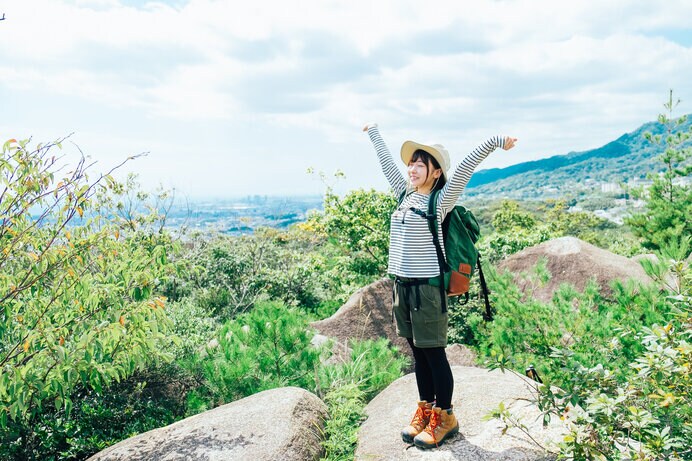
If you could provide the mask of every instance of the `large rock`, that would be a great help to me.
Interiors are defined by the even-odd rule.
[[[392,318],[392,307],[393,281],[387,278],[383,278],[355,292],[343,306],[333,315],[326,319],[312,323],[313,327],[321,334],[337,341],[343,345],[348,345],[351,339],[363,340],[367,339],[376,340],[383,337],[387,338],[403,352],[411,356],[410,347],[405,339],[397,336],[395,325]]]
[[[577,290],[582,291],[589,280],[594,279],[599,286],[602,294],[608,297],[612,292],[609,284],[614,280],[634,279],[646,284],[651,283],[651,279],[647,276],[640,264],[627,258],[599,248],[573,237],[560,237],[523,250],[503,260],[497,267],[501,270],[507,270],[515,274],[532,271],[540,258],[545,258],[551,278],[546,284],[537,288],[533,292],[533,297],[544,302],[550,301],[554,293],[562,283],[572,284]],[[524,291],[531,283],[518,276],[519,287]]]
[[[447,441],[437,449],[424,450],[402,442],[400,432],[409,422],[415,409],[418,394],[414,374],[407,375],[397,380],[372,400],[365,409],[367,418],[359,430],[355,459],[360,461],[411,460],[506,461],[552,460],[556,458],[533,443],[528,436],[518,429],[512,427],[503,435],[504,424],[496,420],[483,421],[483,417],[498,407],[500,401],[527,427],[530,435],[544,447],[554,449],[554,444],[562,439],[563,429],[562,424],[554,419],[547,428],[543,428],[541,414],[536,406],[527,401],[532,398],[532,387],[521,377],[509,372],[503,373],[498,370],[489,371],[482,368],[453,366],[454,384],[453,406],[460,423],[460,433]]]
[[[409,357],[411,365],[408,371],[413,370],[413,355],[406,339],[398,336],[396,332],[396,326],[392,316],[392,295],[393,281],[385,278],[375,282],[355,292],[343,306],[333,315],[326,319],[312,323],[313,327],[320,333],[314,337],[312,341],[315,345],[324,344],[328,338],[334,340],[333,355],[328,362],[337,362],[349,360],[351,350],[348,346],[351,339],[362,340],[366,339],[375,340],[384,337],[399,348],[399,351]],[[476,359],[476,353],[465,346],[457,344],[452,344],[447,347],[447,356],[451,365],[463,365],[473,366]]]
[[[90,460],[98,461],[115,460],[179,461],[200,460],[208,461],[225,460],[248,460],[259,461],[294,460],[299,461],[320,459],[322,451],[321,443],[324,424],[327,415],[326,405],[315,395],[297,387],[287,387],[265,391],[186,419],[165,427],[147,432],[123,441],[93,456]]]

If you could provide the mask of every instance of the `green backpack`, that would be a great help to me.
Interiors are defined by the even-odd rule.
[[[437,190],[430,194],[427,213],[411,207],[413,212],[427,219],[436,249],[438,261],[440,268],[440,275],[429,280],[430,285],[439,286],[442,299],[449,297],[464,295],[467,303],[470,280],[477,267],[485,302],[484,320],[489,321],[493,318],[491,306],[489,302],[487,285],[482,270],[479,253],[475,245],[480,237],[480,227],[477,220],[471,211],[460,205],[456,205],[446,216],[442,223],[442,230],[445,252],[442,251],[437,230],[437,197],[441,191]],[[405,191],[400,196],[399,204],[404,200]],[[441,278],[445,279],[444,284],[440,283]],[[443,312],[447,309],[443,304]]]

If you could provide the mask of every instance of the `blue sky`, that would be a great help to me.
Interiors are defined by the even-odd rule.
[[[362,187],[385,190],[387,186],[362,125],[376,121],[395,156],[405,139],[445,144],[455,163],[487,137],[498,134],[520,138],[515,150],[494,152],[480,167],[491,168],[598,147],[656,117],[671,87],[682,100],[678,114],[692,112],[692,2],[686,0],[652,1],[590,0],[567,2],[518,0],[437,1],[345,1],[331,0],[276,1],[0,0],[0,67],[0,140],[32,137],[36,142],[48,141],[73,133],[64,150],[72,156],[79,150],[96,162],[92,170],[103,173],[130,155],[148,151],[148,155],[127,164],[121,172],[137,172],[145,188],[166,187],[185,197],[229,197],[253,194],[322,194],[326,185],[305,171],[310,167],[329,176],[341,169],[347,177],[333,184],[341,192]]]

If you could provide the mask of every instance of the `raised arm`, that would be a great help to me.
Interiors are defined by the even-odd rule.
[[[491,153],[499,147],[508,150],[512,148],[516,142],[516,138],[495,136],[487,140],[476,148],[463,159],[457,166],[450,179],[442,190],[438,198],[439,202],[438,207],[445,210],[445,213],[452,209],[466,186],[477,166]]]
[[[406,188],[406,180],[397,167],[387,146],[380,135],[377,124],[369,124],[364,127],[363,131],[366,131],[375,149],[383,171],[390,185],[398,197]]]

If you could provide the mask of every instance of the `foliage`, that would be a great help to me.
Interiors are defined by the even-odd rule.
[[[198,236],[188,242],[186,250],[181,258],[188,262],[193,270],[180,276],[170,283],[167,289],[179,294],[191,296],[193,303],[201,307],[208,315],[221,319],[229,319],[250,309],[260,297],[265,286],[265,281],[259,277],[266,262],[264,255],[271,243],[270,239],[252,236],[233,237],[218,235],[209,238]]]
[[[582,234],[582,239],[600,248],[606,249],[616,254],[630,258],[634,256],[640,255],[646,252],[644,248],[640,244],[639,240],[631,231],[628,226],[621,226],[614,229],[607,229],[599,231],[587,231]]]
[[[365,417],[364,413],[365,399],[364,393],[356,383],[350,383],[339,387],[335,387],[326,394],[324,400],[329,410],[330,417],[325,424],[325,440],[323,444],[325,452],[321,460],[326,461],[348,461],[353,459],[354,449],[357,442],[357,430],[360,423]]]
[[[389,221],[397,200],[392,194],[362,189],[351,191],[342,198],[328,190],[325,195],[324,213],[320,215],[316,215],[312,218],[314,227],[320,230],[338,245],[347,251],[349,258],[348,265],[349,271],[368,276],[382,276],[386,274],[389,239]]]
[[[272,300],[299,307],[309,313],[320,316],[330,315],[356,289],[348,275],[341,271],[345,257],[318,233],[302,225],[285,231],[261,227],[250,235],[237,236],[219,235],[208,236],[198,235],[191,237],[179,259],[187,267],[174,278],[170,278],[164,292],[174,300],[187,298],[209,316],[222,320],[231,319],[237,315],[252,309],[257,302]]]
[[[574,236],[590,243],[598,244],[607,248],[611,246],[616,247],[621,252],[629,251],[630,246],[625,246],[621,232],[609,238],[604,236],[604,230],[612,226],[606,221],[588,212],[578,211],[569,211],[566,200],[547,200],[540,205],[535,213],[522,209],[517,201],[503,200],[493,215],[492,221],[494,232],[483,236],[478,246],[485,260],[492,262],[498,261],[525,248],[534,246],[548,240],[565,236]]]
[[[165,299],[156,295],[156,285],[168,272],[167,255],[173,246],[167,234],[150,232],[132,227],[124,228],[106,217],[104,204],[94,199],[97,190],[116,196],[120,187],[109,174],[89,183],[83,158],[68,174],[58,178],[60,159],[50,154],[60,146],[60,142],[29,148],[29,142],[11,140],[4,144],[0,172],[0,346],[0,426],[31,419],[53,405],[69,414],[73,406],[72,393],[78,386],[99,391],[110,383],[126,378],[140,367],[158,357],[163,357],[160,346],[165,340],[166,317],[164,311]]]
[[[509,200],[503,200],[500,205],[500,209],[493,215],[492,221],[492,225],[496,232],[503,233],[511,232],[517,228],[528,230],[530,230],[535,226],[536,222],[535,217],[531,213],[524,211],[519,208],[519,204],[515,201]]]
[[[652,460],[664,459],[675,460],[690,459],[692,452],[687,442],[692,438],[692,410],[688,403],[692,387],[690,377],[692,322],[692,292],[692,270],[684,261],[674,258],[687,253],[690,249],[669,245],[659,261],[647,264],[647,271],[657,281],[671,290],[662,294],[629,292],[620,287],[615,296],[616,305],[599,301],[594,307],[598,312],[608,311],[608,315],[589,319],[589,342],[593,342],[592,351],[602,350],[603,357],[595,362],[578,341],[551,348],[550,357],[541,367],[548,379],[545,386],[536,386],[537,395],[536,402],[546,418],[559,417],[567,423],[568,431],[561,444],[561,457],[565,459],[591,459],[608,460],[629,459]],[[615,320],[621,328],[612,330],[615,335],[607,346],[603,342],[606,338],[599,323]],[[494,365],[504,368],[515,362],[508,355],[495,353]],[[526,341],[533,348],[537,342],[535,337]]]
[[[502,233],[498,232],[493,233],[487,236],[482,236],[480,242],[476,245],[484,260],[494,263],[503,259],[526,248],[537,245],[545,241],[549,240],[554,237],[546,228],[541,226],[532,230],[527,230],[518,228],[511,232]]]
[[[205,380],[205,389],[191,396],[191,411],[199,411],[236,400],[264,390],[286,386],[296,386],[314,391],[316,374],[321,352],[310,344],[312,336],[309,331],[306,316],[295,309],[277,303],[263,302],[257,304],[253,310],[227,322],[217,335],[218,345],[210,345],[195,362]]]
[[[555,405],[555,412],[561,411],[570,431],[563,441],[562,452],[568,457],[592,459],[688,459],[692,454],[686,442],[692,438],[692,409],[687,403],[692,389],[690,378],[690,361],[692,354],[690,343],[690,325],[674,321],[662,326],[657,325],[642,330],[641,342],[647,348],[630,366],[630,377],[623,385],[613,381],[613,371],[602,366],[590,368],[575,366],[571,368],[575,377],[589,383],[598,383],[598,387],[585,389],[580,396],[581,404]],[[557,398],[562,399],[563,395],[558,393]]]
[[[674,101],[672,89],[668,101],[664,105],[667,113],[659,115],[658,122],[665,127],[665,134],[657,134],[647,133],[646,139],[653,144],[665,148],[659,159],[665,168],[662,174],[650,175],[653,183],[648,190],[648,198],[645,212],[631,216],[627,221],[633,228],[637,236],[641,237],[646,248],[658,249],[673,241],[677,241],[683,236],[692,235],[692,223],[689,218],[692,214],[692,189],[687,183],[678,181],[689,177],[692,172],[690,161],[692,157],[692,148],[690,142],[692,135],[692,126],[687,126],[687,116],[673,118],[672,114],[674,109],[680,101]]]
[[[492,303],[496,311],[494,322],[482,322],[478,316],[470,315],[466,327],[472,331],[473,344],[477,345],[480,358],[493,361],[500,360],[508,367],[521,370],[532,364],[549,381],[569,390],[573,386],[580,386],[579,382],[572,382],[569,370],[551,366],[550,355],[554,349],[571,348],[574,359],[588,367],[596,366],[605,356],[616,369],[625,370],[629,362],[643,349],[636,340],[635,333],[642,327],[663,321],[670,308],[665,295],[659,292],[657,286],[642,286],[633,282],[614,282],[612,286],[613,294],[611,299],[604,298],[595,283],[589,283],[581,294],[569,285],[562,285],[548,304],[533,299],[532,292],[550,279],[544,262],[538,265],[532,273],[522,274],[524,291],[520,291],[510,273],[496,274],[489,269],[489,285]],[[620,380],[624,376],[616,373]]]
[[[351,341],[351,360],[341,363],[324,364],[319,371],[319,392],[328,406],[330,417],[325,426],[325,454],[323,460],[336,461],[352,459],[357,440],[357,429],[364,416],[363,411],[366,403],[395,380],[401,376],[403,371],[408,365],[408,357],[398,355],[397,349],[390,346],[387,339],[383,338],[376,341]]]
[[[169,344],[168,349],[173,356],[177,359],[184,360],[195,355],[195,353],[205,347],[215,336],[220,326],[214,318],[208,316],[207,312],[200,306],[196,304],[189,298],[185,298],[179,301],[170,303],[167,309],[168,318],[171,323],[170,328],[170,332],[175,340]]]
[[[367,340],[363,341],[352,341],[350,345],[352,350],[350,360],[343,363],[337,363],[321,367],[319,377],[320,389],[318,393],[322,394],[326,390],[352,384],[356,384],[363,392],[366,400],[370,400],[393,381],[401,376],[402,372],[408,365],[408,358],[398,354],[396,348],[392,348],[386,338],[382,338],[376,341]]]
[[[194,380],[174,364],[163,364],[154,368],[137,372],[132,376],[118,383],[114,383],[101,393],[80,387],[73,392],[74,407],[69,415],[62,410],[48,407],[30,424],[11,423],[4,430],[0,430],[0,458],[10,460],[61,460],[84,459],[128,437],[172,423],[185,416],[186,406],[185,393],[196,386]],[[26,438],[33,440],[31,446],[21,442]]]
[[[408,358],[399,356],[385,338],[375,341],[354,341],[351,345],[352,350],[350,360],[342,363],[325,364],[319,360],[326,352],[311,345],[306,315],[295,309],[277,303],[259,302],[251,312],[240,315],[226,324],[217,335],[218,345],[208,345],[206,352],[190,363],[197,365],[205,380],[204,388],[192,391],[188,399],[190,411],[197,412],[271,388],[293,385],[312,391],[323,397],[329,408],[330,418],[326,425],[325,438],[326,459],[350,459],[355,447],[355,436],[365,403],[401,375],[407,364]]]

